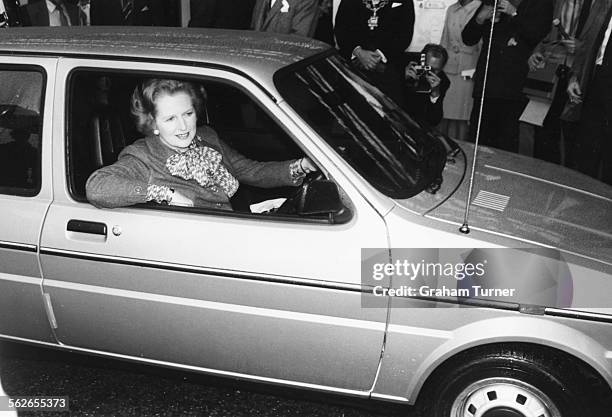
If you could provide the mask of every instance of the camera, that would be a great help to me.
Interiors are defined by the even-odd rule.
[[[416,84],[415,92],[420,93],[431,93],[431,86],[427,80],[426,76],[432,69],[430,65],[427,65],[427,56],[425,53],[421,53],[420,60],[420,64],[413,67],[414,68],[418,77]]]
[[[414,68],[418,77],[420,78],[427,74],[431,70],[431,66],[427,65],[426,66],[427,58],[425,53],[421,53],[420,60],[420,64],[415,66]]]

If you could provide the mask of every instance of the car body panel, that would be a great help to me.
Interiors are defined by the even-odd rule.
[[[490,231],[549,247],[553,247],[612,265],[612,187],[595,181],[580,173],[542,161],[535,166],[533,159],[488,147],[480,147],[479,152],[479,161],[476,169],[475,186],[470,207],[470,225],[477,229]],[[465,181],[452,197],[432,209],[431,197],[426,193],[413,199],[398,201],[401,206],[434,218],[462,224],[469,183]],[[444,174],[453,184],[463,175],[459,170],[447,169]],[[486,200],[480,193],[491,193],[488,197],[500,202],[489,206],[479,201]],[[468,157],[473,153],[473,144],[460,143]]]
[[[527,315],[515,312],[468,307],[457,307],[442,303],[414,309],[414,302],[397,298],[392,300],[391,315],[386,349],[378,381],[372,397],[413,404],[428,376],[446,360],[459,353],[471,348],[488,344],[509,343],[521,343],[550,347],[567,353],[587,363],[600,373],[608,384],[612,384],[612,332],[601,330],[612,328],[612,323],[602,327],[601,323],[592,323],[576,320],[561,320],[549,317]],[[420,323],[416,328],[413,323]]]
[[[0,332],[22,337],[50,341],[54,340],[44,307],[41,289],[42,278],[38,260],[39,237],[43,221],[53,196],[51,172],[51,130],[53,122],[53,113],[54,77],[57,60],[52,58],[20,58],[2,56],[0,60],[0,65],[5,65],[7,69],[22,68],[26,65],[36,68],[45,74],[46,81],[43,108],[43,129],[41,137],[41,161],[43,174],[40,192],[35,196],[29,197],[0,194],[0,270],[0,316],[6,319],[0,323]]]

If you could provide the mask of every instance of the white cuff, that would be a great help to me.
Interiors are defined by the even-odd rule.
[[[379,54],[381,58],[381,62],[385,64],[387,63],[387,59],[386,57],[380,49],[376,49],[375,52]]]

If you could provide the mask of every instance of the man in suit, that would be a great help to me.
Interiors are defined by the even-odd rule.
[[[470,120],[470,136],[474,141],[476,136],[481,102],[484,96],[484,105],[480,133],[480,143],[514,152],[518,152],[519,126],[519,118],[526,104],[526,99],[522,92],[528,73],[528,59],[536,46],[549,32],[552,25],[553,9],[553,0],[497,0],[498,10],[493,10],[493,2],[485,0],[461,33],[463,41],[466,45],[475,45],[482,39],[483,45],[478,61],[474,78],[475,82],[473,96],[475,100]],[[487,63],[487,51],[490,42],[491,49],[485,92],[485,70]],[[490,40],[491,25],[494,25],[493,36]]]
[[[431,69],[426,71],[420,70],[416,70],[421,63],[411,62],[407,65],[405,70],[406,82],[406,103],[405,107],[409,114],[415,116],[418,120],[423,121],[432,126],[438,125],[441,121],[443,117],[443,104],[444,98],[450,86],[450,80],[443,70],[448,58],[448,52],[441,45],[435,44],[427,44],[420,53],[425,58],[423,63]]]
[[[257,0],[253,12],[251,25],[254,30],[287,34],[295,34],[303,36],[311,36],[314,32],[317,19],[318,4],[318,0]]]
[[[255,0],[191,0],[191,18],[188,27],[204,27],[213,28],[236,29],[244,30],[250,28],[252,19]]]
[[[582,105],[579,133],[577,144],[577,168],[582,172],[612,184],[612,161],[610,157],[612,150],[612,38],[612,0],[601,0],[597,10],[593,10],[585,25],[582,47],[578,49],[572,69],[572,74],[567,91],[571,102],[577,105]]]
[[[76,26],[80,25],[79,9],[74,5],[64,0],[50,0],[42,1],[42,0],[22,6],[21,11],[22,22],[24,26]]]
[[[404,79],[405,51],[409,46],[412,40],[415,18],[413,0],[342,0],[337,11],[335,26],[335,34],[341,55],[352,61],[355,66],[365,71],[379,88],[389,95],[399,104],[403,104],[402,88]]]
[[[90,5],[90,13],[91,25],[107,25],[120,26],[124,25],[133,26],[165,26],[163,0],[91,0]]]
[[[530,69],[534,71],[546,67],[546,61],[552,58],[553,62],[564,62],[557,66],[556,90],[551,105],[541,128],[536,127],[534,139],[534,157],[555,163],[563,163],[567,166],[573,166],[573,148],[575,144],[575,132],[577,128],[575,121],[562,120],[561,116],[568,100],[566,89],[568,84],[569,68],[572,64],[577,47],[581,44],[582,32],[587,28],[586,22],[597,0],[557,0],[555,4],[553,28],[546,38],[538,45],[528,61]]]

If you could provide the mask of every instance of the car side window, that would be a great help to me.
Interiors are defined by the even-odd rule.
[[[3,67],[0,70],[0,135],[0,193],[4,194],[24,196],[34,196],[40,191],[41,177],[41,143],[42,121],[42,107],[44,91],[44,75],[41,70]]]
[[[138,132],[130,113],[131,94],[142,81],[153,76],[131,72],[105,71],[90,69],[79,69],[72,72],[69,78],[68,127],[69,188],[73,197],[79,201],[87,201],[85,189],[88,177],[97,169],[114,164],[123,149],[145,135]],[[198,126],[206,125],[213,129],[224,143],[251,160],[264,162],[297,160],[305,155],[293,140],[250,95],[235,85],[220,81],[191,77],[188,81],[202,89],[206,97],[204,108],[198,116]],[[292,197],[298,191],[296,186],[281,186],[269,188],[262,188],[241,183],[236,193],[230,200],[233,211],[237,213],[250,213],[251,205],[267,200]],[[147,207],[155,207],[154,203],[148,202]]]

